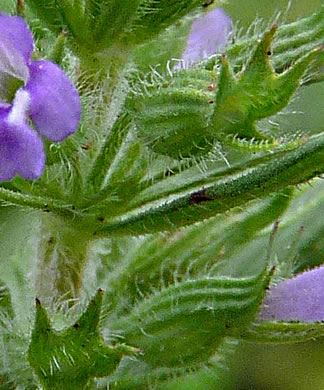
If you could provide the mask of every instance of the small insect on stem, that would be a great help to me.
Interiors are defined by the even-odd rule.
[[[207,0],[202,4],[202,8],[203,6],[205,8],[214,3],[214,0]]]

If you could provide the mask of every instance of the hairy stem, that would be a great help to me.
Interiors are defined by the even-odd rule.
[[[46,301],[53,297],[62,297],[65,299],[73,299],[77,298],[82,286],[82,280],[83,270],[87,262],[89,250],[89,241],[86,233],[73,229],[69,226],[65,225],[63,220],[46,216],[42,222],[44,232],[39,245],[38,274],[36,284],[36,288],[39,298]]]

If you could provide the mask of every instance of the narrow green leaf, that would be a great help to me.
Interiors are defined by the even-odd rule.
[[[78,48],[77,51],[83,47],[87,49],[94,49],[95,46],[88,42],[91,42],[91,32],[87,15],[85,15],[83,7],[80,1],[58,0],[33,0],[28,1],[28,5],[41,21],[43,23],[56,35],[58,35],[64,31],[66,32],[68,38],[69,38],[73,48]]]
[[[85,13],[89,15],[89,18],[93,19],[95,23],[95,20],[98,16],[100,14],[100,10],[102,2],[102,0],[86,0],[85,3]]]
[[[0,200],[5,204],[10,205],[14,205],[29,209],[34,209],[45,212],[50,212],[70,218],[74,218],[79,212],[75,211],[73,205],[64,202],[59,200],[48,198],[35,196],[27,194],[24,194],[7,189],[3,188],[0,188]]]
[[[88,180],[89,184],[93,189],[94,192],[101,190],[105,183],[106,177],[115,159],[116,160],[122,144],[125,140],[131,128],[131,118],[126,114],[122,114],[116,121],[113,127],[109,132],[107,137],[104,142],[96,158],[90,173]]]
[[[218,214],[223,213],[235,207],[243,205],[256,198],[262,197],[290,186],[303,183],[324,172],[323,160],[324,156],[324,135],[320,134],[309,139],[306,143],[295,150],[273,153],[267,161],[231,177],[226,178],[204,188],[186,193],[173,200],[163,199],[144,210],[136,210],[130,215],[118,221],[107,224],[95,233],[98,237],[113,234],[132,234],[136,235],[168,230],[174,230],[181,226],[186,226]]]
[[[250,208],[245,218],[241,220],[236,221],[226,228],[219,241],[219,251],[222,247],[225,258],[229,258],[235,251],[239,251],[242,245],[247,243],[261,230],[278,220],[287,209],[294,193],[293,188],[286,188],[273,196],[267,201],[263,200],[260,207],[255,210]]]
[[[170,195],[174,196],[188,191],[192,191],[200,187],[205,187],[227,177],[241,174],[250,169],[254,168],[260,164],[263,164],[272,159],[272,154],[252,158],[247,162],[240,162],[233,164],[230,168],[221,166],[220,167],[219,162],[209,164],[206,161],[206,167],[202,175],[200,168],[194,160],[190,161],[187,167],[185,163],[173,168],[166,172],[164,171],[153,178],[141,182],[141,186],[142,192],[133,200],[129,203],[128,211],[148,205],[152,202],[161,200],[162,202],[167,200]]]
[[[62,33],[58,35],[54,44],[51,52],[49,56],[48,55],[48,59],[54,62],[59,65],[62,65],[63,57],[64,57],[66,40],[66,36],[65,32],[62,32]]]
[[[67,30],[76,41],[77,41],[78,45],[84,46],[88,43],[89,27],[87,24],[87,21],[80,3],[74,1],[73,3],[69,0],[56,0],[57,6],[61,14]]]

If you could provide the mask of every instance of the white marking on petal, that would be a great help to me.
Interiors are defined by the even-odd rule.
[[[10,124],[17,125],[21,125],[25,123],[26,121],[27,113],[29,109],[31,100],[30,96],[28,92],[22,89],[19,89],[16,93],[12,106],[12,107],[7,118],[8,123]]]

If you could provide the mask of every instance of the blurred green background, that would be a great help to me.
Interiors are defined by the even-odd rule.
[[[278,346],[260,345],[242,345],[232,358],[228,370],[224,370],[221,378],[214,374],[212,368],[199,374],[191,374],[184,379],[171,381],[167,386],[162,387],[166,390],[324,390],[324,341],[293,345]],[[324,131],[324,83],[306,87],[298,91],[298,95],[287,111],[282,120],[283,125],[289,126],[294,131],[310,132],[315,133]],[[235,22],[246,29],[257,16],[269,21],[279,11],[285,12],[288,5],[288,0],[229,0],[223,7]],[[310,14],[321,6],[322,0],[294,0],[287,15],[287,19],[291,21]],[[15,8],[15,0],[0,0],[0,12],[12,12]],[[291,114],[292,111],[303,112],[299,114]],[[321,255],[324,262],[324,255]]]
[[[8,13],[14,10],[15,6],[15,1],[9,0],[1,0],[0,5],[0,11],[3,12]]]

